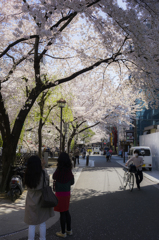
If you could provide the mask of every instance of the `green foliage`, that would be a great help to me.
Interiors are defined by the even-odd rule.
[[[21,156],[21,153],[19,152],[17,154],[16,152],[16,157],[18,160]]]
[[[84,143],[89,143],[89,142],[93,135],[94,137],[95,133],[91,130],[93,129],[89,128],[84,131],[80,133],[80,138],[86,142]],[[88,125],[86,125],[82,128],[84,128],[88,127]]]
[[[71,144],[70,148],[71,146],[71,151],[73,151],[75,144],[74,138],[73,140],[72,138]]]
[[[19,140],[19,144],[22,145],[25,132],[25,127],[23,126]]]
[[[63,110],[63,118],[65,122],[69,122],[73,121],[73,116],[71,108],[66,105],[64,109]]]

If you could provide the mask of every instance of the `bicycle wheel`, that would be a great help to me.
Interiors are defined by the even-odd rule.
[[[132,191],[134,186],[134,174],[132,173],[130,173],[129,178],[129,187],[130,191]]]
[[[127,172],[124,173],[123,181],[123,185],[124,189],[126,189],[127,183],[127,179],[128,175],[127,177]]]

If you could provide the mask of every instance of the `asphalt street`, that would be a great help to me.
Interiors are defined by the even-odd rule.
[[[103,156],[91,156],[90,159],[95,161],[95,168],[84,168],[74,188],[70,205],[70,211],[72,218],[72,224],[73,236],[68,236],[67,239],[86,240],[142,240],[159,240],[159,229],[158,225],[159,211],[159,206],[158,202],[159,196],[159,189],[155,187],[153,182],[145,178],[144,179],[141,185],[141,190],[137,191],[136,184],[134,189],[131,193],[129,189],[123,190],[122,179],[124,172],[123,168],[117,163],[115,158],[112,157],[111,162],[106,162],[105,157]],[[46,238],[47,240],[60,239],[54,234],[60,230],[60,221],[48,229]],[[28,238],[22,238],[19,240],[25,240]],[[39,239],[37,234],[35,240]]]

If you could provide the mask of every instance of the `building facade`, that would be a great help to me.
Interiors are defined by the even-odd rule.
[[[142,111],[138,112],[137,111],[136,121],[136,125],[134,129],[135,132],[136,130],[136,136],[138,143],[139,141],[139,136],[144,134],[144,129],[150,126],[157,125],[159,125],[159,108],[157,109],[143,109]]]

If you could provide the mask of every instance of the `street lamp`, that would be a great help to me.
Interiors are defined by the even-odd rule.
[[[125,132],[126,128],[124,126],[123,130],[124,134],[124,143],[123,152],[124,154],[123,159],[124,164],[125,162],[125,141],[126,143],[125,138]]]
[[[65,100],[61,98],[61,99],[57,101],[57,104],[60,109],[61,109],[61,113],[60,126],[60,154],[62,151],[62,110],[65,106],[66,102]]]

